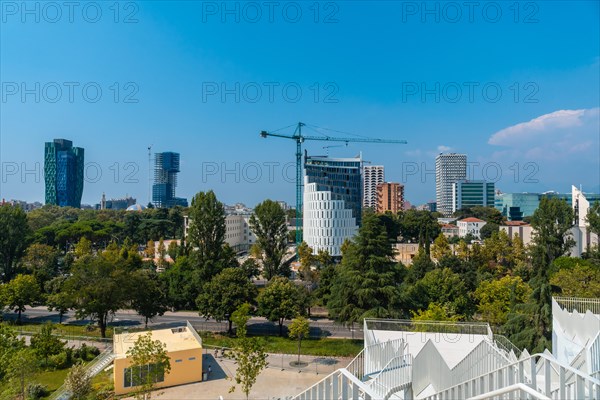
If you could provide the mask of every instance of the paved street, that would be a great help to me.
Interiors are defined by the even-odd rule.
[[[227,323],[208,320],[191,311],[179,311],[177,312],[167,312],[164,316],[156,317],[151,323],[152,325],[173,323],[188,320],[195,328],[203,331],[220,332],[227,330]],[[328,319],[318,318],[311,318],[311,336],[316,337],[354,338],[363,339],[362,330],[357,329],[353,331]],[[142,327],[145,320],[132,310],[121,310],[115,314],[110,325],[120,327]],[[57,312],[48,311],[46,307],[29,308],[21,315],[24,322],[43,322],[49,320],[58,323],[60,318]],[[263,318],[255,317],[249,321],[249,332],[256,334],[278,334],[278,325]],[[92,321],[75,319],[74,312],[70,312],[63,316],[63,323],[67,322],[85,325]],[[4,319],[16,319],[16,314],[8,312],[4,314]],[[291,321],[285,321],[286,326]]]

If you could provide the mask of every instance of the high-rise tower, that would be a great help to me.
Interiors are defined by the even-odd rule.
[[[453,183],[466,179],[466,167],[467,159],[465,154],[450,153],[444,154],[440,153],[436,158],[436,203],[437,211],[448,217],[452,215],[453,197]]]
[[[378,165],[363,166],[363,201],[362,205],[366,208],[370,208],[374,210],[377,208],[377,185],[383,183],[385,179],[384,172],[384,166]]]
[[[61,206],[69,206],[77,208],[81,208],[81,200],[83,191],[84,171],[84,148],[73,147],[72,142],[64,139],[54,139],[54,141],[45,143],[44,173],[45,173],[45,203]]]
[[[320,250],[327,250],[331,256],[341,256],[341,246],[345,240],[353,237],[357,232],[361,221],[362,203],[362,181],[361,177],[362,165],[362,158],[345,158],[311,157],[305,156],[305,165],[303,215],[303,239],[316,253]]]
[[[171,152],[155,153],[154,184],[152,188],[152,200],[155,206],[161,208],[170,208],[177,205],[187,207],[188,204],[186,199],[176,197],[175,195],[177,184],[177,175],[180,171],[180,157],[179,153]]]

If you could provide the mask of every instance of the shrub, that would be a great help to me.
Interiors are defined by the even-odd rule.
[[[89,346],[84,343],[78,348],[74,350],[73,355],[74,358],[84,361],[90,361],[100,354],[99,349],[93,346]]]
[[[69,367],[70,366],[67,361],[67,355],[64,351],[60,353],[49,357],[49,365],[57,369],[64,369]]]
[[[27,387],[27,397],[28,399],[37,400],[47,396],[48,392],[47,387],[41,384],[37,383],[32,383],[34,384],[29,384]]]

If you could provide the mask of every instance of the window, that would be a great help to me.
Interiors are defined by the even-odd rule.
[[[124,368],[124,386],[125,388],[142,385],[148,378],[148,376],[152,377],[155,383],[164,381],[164,369],[159,368],[157,364],[151,364],[138,367],[134,367]]]
[[[196,360],[196,357],[192,357],[188,358],[189,361],[193,361]]]

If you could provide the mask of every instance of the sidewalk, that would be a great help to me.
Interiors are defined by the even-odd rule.
[[[297,355],[268,354],[269,366],[262,371],[252,389],[249,398],[255,400],[270,400],[290,398],[316,383],[334,371],[347,365],[353,358],[329,358],[310,356],[301,356],[301,362],[307,362],[306,366],[302,368],[293,367],[289,363],[297,361]],[[211,352],[203,355],[203,370],[207,372],[209,363],[212,369],[211,377],[204,382],[163,389],[153,396],[157,399],[170,400],[188,399],[193,400],[217,400],[221,398],[235,400],[246,399],[240,387],[236,385],[236,389],[233,393],[229,393],[230,388],[235,385],[234,377],[237,367],[233,360],[221,357],[216,360]]]

